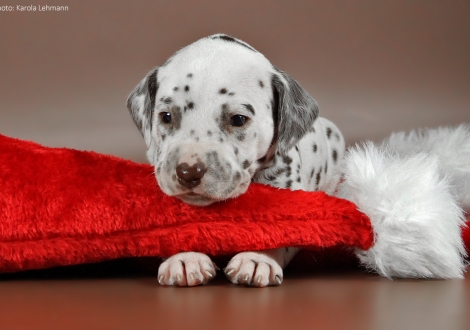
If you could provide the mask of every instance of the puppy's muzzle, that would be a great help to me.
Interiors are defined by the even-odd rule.
[[[198,162],[190,166],[189,164],[185,163],[178,164],[176,168],[176,174],[179,184],[190,189],[195,187],[199,185],[206,171],[205,163]]]

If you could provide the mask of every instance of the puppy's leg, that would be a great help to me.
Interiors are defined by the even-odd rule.
[[[183,253],[179,253],[172,256],[165,260],[160,266],[158,272],[158,280],[161,285],[192,286],[195,286],[205,284],[210,280],[216,276],[216,266],[207,255],[195,252],[185,252]]]
[[[291,247],[289,248],[283,248],[263,251],[253,252],[243,252],[238,254],[231,259],[225,270],[226,277],[235,284],[250,285],[250,286],[263,287],[270,285],[280,285],[283,280],[283,269],[291,260],[300,249]]]

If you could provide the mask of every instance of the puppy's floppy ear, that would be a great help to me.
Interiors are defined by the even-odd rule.
[[[155,104],[155,100],[158,88],[157,76],[158,70],[158,66],[147,74],[134,89],[130,94],[127,100],[127,106],[133,119],[143,136],[148,148],[150,148],[151,142],[151,135]]]
[[[311,129],[313,123],[318,116],[319,110],[317,103],[296,81],[282,71],[276,69],[277,73],[273,74],[271,79],[273,94],[273,113],[277,135],[277,149],[281,154],[285,154],[289,150],[294,147],[297,142]]]

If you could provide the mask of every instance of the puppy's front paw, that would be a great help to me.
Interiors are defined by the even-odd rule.
[[[160,266],[158,272],[158,280],[161,285],[191,286],[195,286],[205,284],[210,280],[216,276],[216,266],[207,255],[195,252],[184,252],[172,256],[164,261]]]
[[[237,284],[260,287],[264,287],[270,285],[281,285],[283,278],[283,272],[281,267],[275,259],[265,253],[259,252],[242,252],[233,257],[225,269],[225,273],[228,279]]]

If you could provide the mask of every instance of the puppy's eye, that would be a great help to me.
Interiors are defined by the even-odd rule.
[[[249,119],[245,116],[237,114],[238,115],[233,115],[230,119],[230,124],[231,126],[240,127],[244,125],[248,120]]]
[[[171,123],[172,120],[171,113],[167,112],[162,112],[158,115],[160,115],[162,122],[167,124]]]

